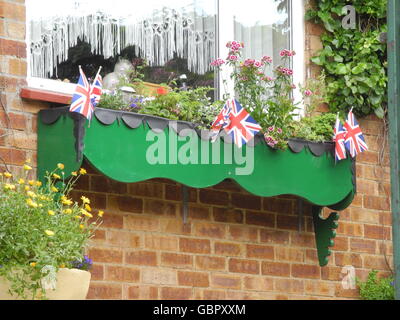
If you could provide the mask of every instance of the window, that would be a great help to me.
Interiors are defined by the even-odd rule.
[[[99,66],[103,66],[103,76],[113,71],[118,59],[125,58],[136,64],[147,61],[145,72],[146,81],[159,83],[167,81],[186,73],[188,79],[188,84],[194,86],[207,85],[219,87],[219,81],[209,63],[216,57],[226,53],[225,42],[234,39],[246,42],[245,55],[256,57],[266,54],[276,58],[282,48],[294,48],[298,53],[293,67],[297,73],[297,82],[302,81],[303,23],[302,19],[303,1],[283,0],[248,0],[241,2],[234,2],[226,0],[146,0],[144,5],[137,1],[113,0],[26,0],[27,11],[29,86],[64,92],[72,92],[78,77],[78,65],[82,65],[88,77],[94,76]],[[296,11],[296,17],[290,14]]]

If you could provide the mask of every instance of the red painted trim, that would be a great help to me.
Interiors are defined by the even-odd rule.
[[[27,99],[43,101],[56,103],[63,104],[70,104],[72,96],[68,94],[50,91],[25,87],[27,88],[22,88],[20,94],[21,97]]]

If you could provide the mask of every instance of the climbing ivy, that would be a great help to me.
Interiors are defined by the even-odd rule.
[[[317,0],[315,7],[306,13],[306,19],[323,25],[326,31],[321,38],[323,47],[312,60],[315,64],[320,65],[326,74],[327,92],[327,101],[331,112],[340,112],[343,116],[351,107],[357,116],[366,116],[374,113],[382,119],[385,115],[387,104],[386,88],[387,84],[387,67],[386,44],[379,41],[380,34],[387,31],[386,18],[386,8],[387,0],[355,0],[351,1],[345,0]],[[342,8],[347,5],[353,5],[356,10],[356,29],[346,29],[342,27],[342,20],[346,14]]]

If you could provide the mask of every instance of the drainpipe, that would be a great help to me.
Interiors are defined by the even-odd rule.
[[[389,135],[390,158],[391,172],[391,197],[393,248],[395,280],[395,294],[396,300],[400,300],[400,183],[399,179],[400,171],[400,81],[400,1],[396,0],[388,0],[388,7],[387,15],[388,25],[388,32],[387,36],[388,40],[388,95]]]

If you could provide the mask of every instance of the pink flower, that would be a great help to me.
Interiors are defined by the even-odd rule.
[[[264,76],[266,77],[262,77],[261,80],[271,82],[269,81],[273,81],[273,78],[272,78],[268,76]]]
[[[254,67],[259,68],[263,66],[263,63],[259,61],[256,61],[253,63]]]
[[[290,69],[286,69],[286,74],[289,75],[293,75],[293,70]]]
[[[237,61],[238,57],[235,55],[231,55],[227,58],[231,61]]]
[[[226,63],[225,62],[223,59],[221,59],[219,58],[215,60],[210,63],[211,66],[218,67]]]
[[[272,58],[269,56],[263,56],[261,60],[261,61],[269,63],[272,63]]]
[[[305,90],[304,94],[308,97],[312,95],[314,93],[310,90],[308,89],[306,90]]]
[[[244,63],[245,64],[243,65],[248,67],[249,66],[253,66],[253,65],[255,61],[254,59],[246,59]]]
[[[296,85],[295,84],[291,84],[291,88],[294,89],[296,89]]]
[[[282,133],[282,129],[280,128],[278,128],[277,131],[278,134],[281,134]]]
[[[280,56],[283,57],[285,56],[290,57],[294,56],[296,54],[295,51],[291,51],[286,49],[284,49],[280,52]]]
[[[268,129],[268,131],[272,132],[273,130],[274,132],[275,128],[274,126],[270,126]]]

